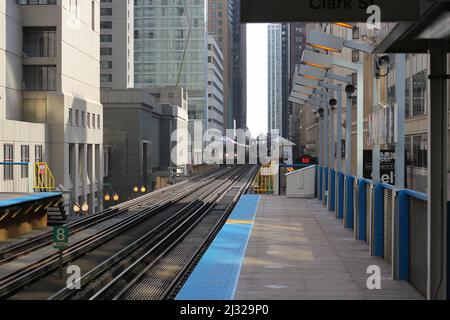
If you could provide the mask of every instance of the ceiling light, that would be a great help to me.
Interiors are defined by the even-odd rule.
[[[325,78],[326,70],[308,65],[300,65],[299,70],[298,69],[299,74],[304,76],[304,77],[312,79],[321,81]]]
[[[304,50],[302,58],[302,62],[307,65],[324,69],[331,69],[333,60],[332,56],[330,56],[319,53],[314,52],[309,50]]]
[[[350,29],[354,29],[354,26],[343,22],[336,22],[335,25],[346,28]]]
[[[345,39],[341,37],[335,36],[327,33],[316,31],[311,31],[306,38],[306,42],[314,47],[323,49],[335,52],[342,52],[343,46],[344,48],[344,43]]]

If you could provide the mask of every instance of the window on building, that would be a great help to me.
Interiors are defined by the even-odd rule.
[[[85,113],[83,110],[81,113],[81,126],[84,127],[86,126],[85,120],[86,121],[85,117]]]
[[[14,146],[11,144],[5,144],[4,147],[4,164],[5,162],[4,169],[4,180],[9,181],[14,179],[14,176],[13,165],[7,165],[7,163],[13,163],[14,161]]]
[[[56,91],[56,66],[50,66],[28,65],[23,66],[23,89],[27,91]]]
[[[413,151],[412,155],[413,159],[412,164],[415,167],[423,168],[427,168],[428,152],[427,153],[428,147],[428,140],[427,135],[421,135],[417,136],[413,136],[412,139],[412,147]]]
[[[79,126],[79,111],[77,110],[75,110],[75,125],[78,126]]]
[[[35,161],[36,163],[41,162],[43,162],[43,146],[41,145],[36,145],[35,148]]]
[[[21,148],[21,161],[22,163],[26,163],[28,165],[21,165],[21,178],[28,178],[29,176],[29,167],[28,163],[30,162],[30,147],[27,145],[22,145]]]
[[[87,122],[87,128],[90,128],[91,124],[90,120],[91,118],[91,114],[89,113],[87,113],[87,119],[86,124]]]
[[[405,84],[405,117],[407,118],[411,116],[411,78],[407,78]]]
[[[52,27],[40,28],[36,28],[25,27],[23,30],[23,51],[26,57],[56,57],[56,28]]]
[[[72,108],[69,108],[68,123],[69,125],[73,125],[73,112]]]
[[[426,105],[427,83],[427,70],[418,73],[413,76],[412,81],[412,88],[413,92],[412,103],[413,104],[412,109],[412,117],[423,115],[426,113]]]

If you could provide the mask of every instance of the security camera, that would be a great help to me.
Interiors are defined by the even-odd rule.
[[[350,84],[345,87],[345,92],[348,94],[346,95],[351,95],[355,93],[356,91],[356,87],[354,85]]]
[[[383,67],[389,66],[390,62],[390,57],[388,55],[384,55],[377,58],[377,64],[380,68]]]
[[[377,57],[375,58],[375,62],[376,66],[375,67],[375,75],[377,79],[379,79],[385,77],[389,74],[390,70],[390,57],[387,55],[382,55],[384,56]],[[382,73],[382,69],[385,69],[386,71],[383,75]]]
[[[336,107],[337,103],[337,100],[335,99],[331,99],[329,100],[329,104],[332,108]]]

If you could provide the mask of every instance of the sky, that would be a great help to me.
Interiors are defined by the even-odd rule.
[[[254,138],[261,133],[267,133],[268,121],[268,38],[267,32],[268,24],[248,24],[247,27],[247,113],[247,125]]]

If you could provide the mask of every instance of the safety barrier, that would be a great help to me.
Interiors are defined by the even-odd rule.
[[[34,185],[33,187],[36,191],[41,192],[50,192],[56,190],[55,179],[47,163],[43,162],[38,162],[34,164]]]
[[[425,298],[427,294],[428,254],[428,230],[427,207],[427,195],[415,191],[396,188],[387,184],[377,183],[367,179],[358,179],[330,169],[328,173],[330,182],[328,199],[322,199],[330,211],[335,212],[337,219],[343,219],[344,227],[354,230],[355,238],[368,243],[371,255],[381,257],[392,265],[392,278],[409,281]],[[327,172],[325,168],[318,167],[318,183],[328,178],[320,178]],[[318,191],[325,190],[325,187],[319,186]]]
[[[25,162],[0,162],[0,192],[11,193],[29,193],[33,192],[32,183],[33,172],[33,168],[32,164]]]

